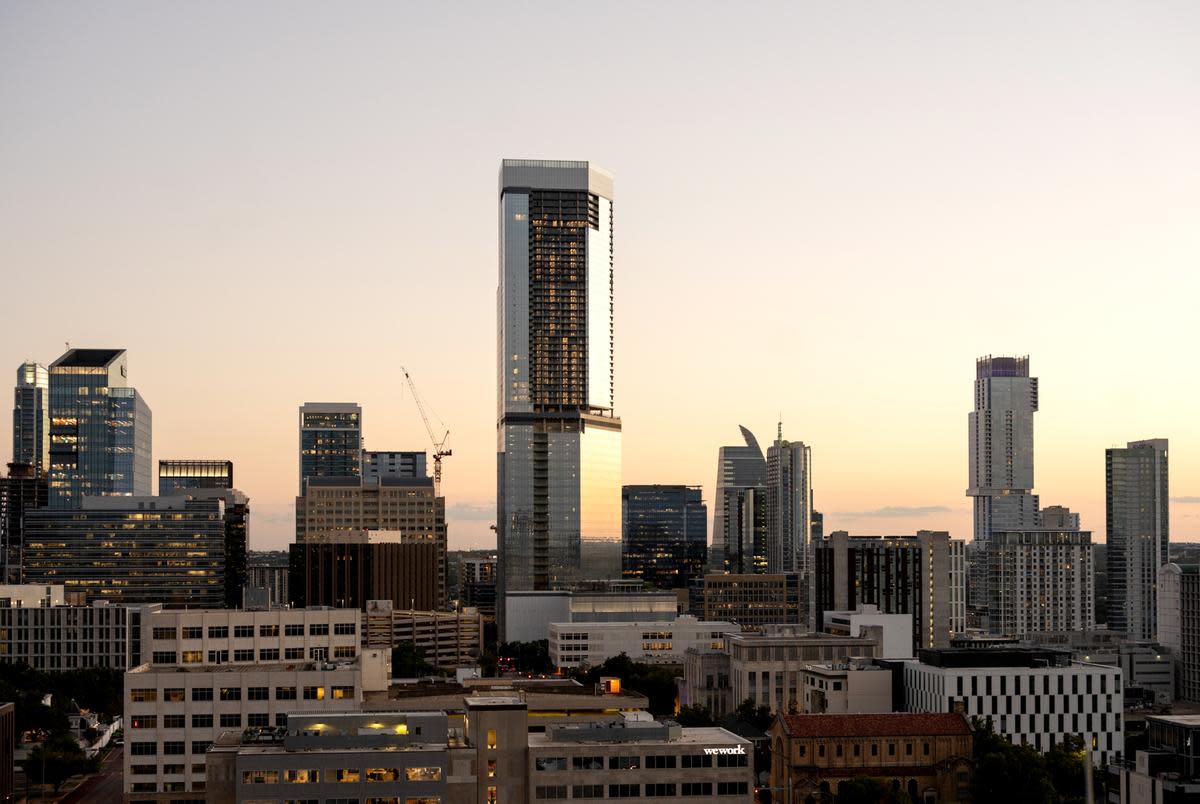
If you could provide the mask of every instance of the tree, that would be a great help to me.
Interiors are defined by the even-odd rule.
[[[681,707],[674,719],[678,722],[680,726],[689,727],[709,727],[717,725],[706,706],[698,704]]]
[[[392,672],[396,677],[413,678],[433,674],[436,668],[425,660],[424,652],[418,648],[410,641],[404,641],[392,650]]]
[[[94,758],[89,759],[71,736],[65,734],[52,737],[31,749],[24,765],[24,773],[35,783],[52,785],[55,793],[58,793],[63,782],[75,775],[91,773],[98,770],[98,763]]]
[[[739,704],[734,713],[736,718],[750,724],[764,733],[769,731],[774,719],[769,706],[756,704],[752,699],[748,698]]]
[[[667,667],[634,662],[625,653],[608,659],[599,666],[576,672],[576,678],[585,684],[597,684],[601,677],[620,677],[625,688],[645,695],[648,700],[648,711],[656,717],[671,717],[675,713],[677,692],[674,670]]]
[[[912,800],[908,793],[902,790],[892,790],[882,780],[866,777],[857,777],[840,783],[836,797],[837,804],[911,804]]]
[[[1085,741],[1081,736],[1069,735],[1054,745],[1045,755],[1045,765],[1056,793],[1065,802],[1083,801],[1085,793]]]
[[[548,645],[548,639],[529,642],[507,642],[500,645],[497,658],[511,660],[516,671],[522,673],[547,674],[552,673],[554,668],[549,656]]]

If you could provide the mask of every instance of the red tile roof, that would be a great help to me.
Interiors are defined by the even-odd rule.
[[[881,737],[970,735],[973,731],[964,716],[957,713],[883,713],[879,714],[806,714],[781,716],[786,734],[795,737]]]

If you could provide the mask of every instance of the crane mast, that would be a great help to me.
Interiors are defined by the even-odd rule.
[[[405,367],[401,366],[401,368],[433,448],[435,496],[441,496],[442,458],[452,456],[452,450],[445,448],[449,435],[448,428],[440,440],[439,440],[427,414],[425,406],[413,380]]]

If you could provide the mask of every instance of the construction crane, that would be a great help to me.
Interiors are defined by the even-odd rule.
[[[425,406],[414,382],[405,367],[401,366],[401,370],[404,375],[433,447],[435,496],[441,496],[442,458],[452,456],[452,450],[446,449],[445,446],[450,434],[448,428],[439,441],[425,410]],[[439,418],[439,424],[445,425]]]

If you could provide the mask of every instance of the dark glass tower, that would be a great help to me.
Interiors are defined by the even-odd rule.
[[[500,180],[500,272],[497,302],[498,436],[497,518],[501,613],[505,591],[548,589],[586,579],[611,579],[621,577],[620,423],[613,406],[613,224],[611,175],[585,162],[504,160]]]
[[[1108,601],[1107,626],[1110,631],[1122,633],[1135,640],[1157,639],[1157,593],[1159,568],[1168,563],[1169,531],[1168,439],[1152,439],[1128,443],[1126,448],[1106,449],[1106,500]]]
[[[304,480],[309,477],[361,477],[362,449],[362,408],[355,403],[305,403],[299,409],[299,462],[300,470],[299,494],[304,495]]]
[[[204,489],[234,489],[233,468],[233,461],[221,460],[159,460],[158,490],[159,496],[168,496],[176,494],[186,494],[189,490]]]
[[[151,456],[151,410],[137,391],[128,386],[126,352],[119,349],[70,349],[50,366],[50,437],[49,504],[56,508],[79,508],[82,496],[145,496],[151,493],[152,479]]]
[[[704,576],[707,555],[707,506],[703,503],[701,487],[678,485],[625,485],[622,490],[622,553],[623,573],[626,578],[641,580],[659,589],[685,588],[690,579]]]

